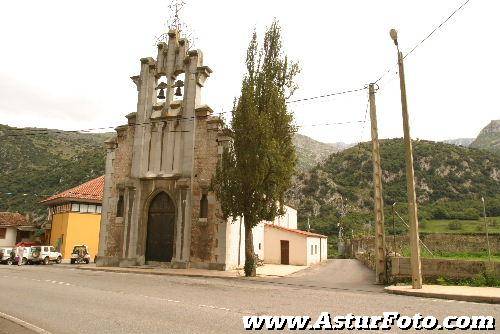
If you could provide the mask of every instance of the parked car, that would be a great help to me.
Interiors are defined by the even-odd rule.
[[[5,264],[11,265],[15,263],[14,258],[11,254],[13,250],[13,248],[11,247],[2,247],[4,248],[0,248],[0,263]]]
[[[53,246],[31,246],[32,250],[30,254],[29,261],[31,263],[42,263],[46,265],[52,263],[50,262],[55,262],[59,264],[62,262],[62,254],[56,251]]]
[[[73,249],[71,256],[71,261],[70,259],[71,264],[80,263],[86,263],[86,264],[90,263],[90,257],[89,250],[87,245],[75,245]]]
[[[13,248],[12,247],[10,261],[8,261],[8,264],[17,264],[19,260],[22,261],[23,266],[24,265],[29,263],[29,258],[30,260],[32,250],[31,247],[21,246],[17,246]],[[21,250],[22,247],[22,254],[18,254]]]

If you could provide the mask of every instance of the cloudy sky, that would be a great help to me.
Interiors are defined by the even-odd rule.
[[[114,1],[25,0],[21,1],[3,1],[0,5],[0,123],[21,127],[34,126],[70,130],[114,126],[124,122],[124,115],[136,111],[136,90],[129,77],[139,73],[139,58],[156,54],[155,37],[166,31],[168,13],[168,0]],[[218,112],[230,110],[233,98],[239,93],[245,51],[253,28],[262,36],[263,29],[276,17],[283,27],[285,49],[289,56],[301,62],[302,72],[298,79],[300,87],[293,98],[302,98],[362,87],[378,78],[389,66],[393,69],[381,81],[377,101],[380,137],[402,137],[399,91],[396,69],[396,52],[388,33],[391,27],[398,28],[401,50],[408,51],[465,0],[416,1],[402,0],[322,0],[296,1],[288,0],[218,1],[189,0],[182,16],[196,36],[196,48],[203,50],[205,63],[215,71],[205,87],[203,100]],[[498,88],[500,49],[498,45],[500,1],[472,1],[405,60],[409,107],[413,137],[437,140],[462,137],[474,137],[491,119],[499,119]],[[369,139],[369,124],[352,123],[345,125],[310,125],[364,120],[367,94],[363,92],[290,105],[301,133],[326,142],[356,142]]]

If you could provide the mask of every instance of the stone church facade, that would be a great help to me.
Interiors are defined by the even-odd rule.
[[[187,39],[179,38],[179,33],[172,29],[168,34],[168,43],[159,43],[157,58],[142,58],[140,74],[131,78],[137,87],[138,94],[137,111],[126,116],[128,123],[116,128],[116,136],[106,142],[107,150],[97,266],[128,266],[150,264],[169,263],[172,268],[186,268],[191,267],[222,270],[229,270],[243,265],[245,251],[244,222],[240,217],[234,221],[223,219],[218,201],[209,187],[218,162],[229,139],[223,129],[223,122],[209,107],[201,103],[201,92],[212,71],[204,65],[201,50],[189,50]],[[286,206],[286,214],[272,222],[262,222],[254,228],[254,252],[263,260],[272,263],[307,265],[326,259],[326,237],[312,233],[297,230],[297,211]]]
[[[178,31],[172,30],[168,34],[168,43],[159,42],[157,58],[142,58],[140,74],[131,78],[137,87],[138,94],[137,111],[126,116],[127,124],[117,127],[115,137],[107,141],[105,184],[97,266],[140,265],[149,262],[171,262],[173,267],[184,268],[190,266],[225,270],[226,266],[226,222],[222,220],[219,207],[214,193],[210,191],[209,186],[225,141],[221,118],[212,115],[211,107],[201,104],[201,91],[212,70],[203,64],[203,56],[200,50],[189,50],[187,39],[179,38]]]

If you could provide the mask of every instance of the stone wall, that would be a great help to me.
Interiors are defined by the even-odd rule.
[[[487,252],[486,234],[444,234],[446,233],[427,234],[421,233],[420,238],[425,245],[429,248],[431,252],[437,252],[441,251],[446,252]],[[370,236],[356,239],[352,241],[352,247],[354,252],[374,249],[374,237]],[[396,238],[396,252],[401,254],[401,250],[409,248],[409,239],[407,235],[398,235]],[[500,234],[491,234],[489,238],[491,250],[492,253],[500,253]],[[394,237],[386,235],[386,246],[389,252],[394,252]],[[345,248],[351,248],[350,244]]]
[[[122,257],[123,249],[123,240],[124,226],[123,217],[116,217],[116,206],[118,201],[119,193],[119,188],[111,185],[109,197],[107,199],[108,203],[107,207],[106,216],[107,224],[101,225],[101,229],[105,228],[105,241],[104,256],[118,259]],[[123,183],[129,175],[132,161],[132,150],[135,126],[125,125],[117,128],[116,147],[113,152],[114,156],[112,163],[111,182],[114,185]]]
[[[485,272],[494,272],[500,278],[500,262],[477,261],[465,260],[441,259],[422,259],[422,274],[425,279],[435,279],[440,277],[444,277],[454,279],[472,278]],[[410,258],[406,257],[389,257],[389,270],[390,274],[393,279],[404,279],[411,278],[411,273]]]
[[[225,237],[224,230],[220,228],[220,224],[225,222],[222,218],[222,214],[220,209],[220,205],[211,189],[210,184],[218,163],[219,154],[218,147],[218,139],[221,122],[220,118],[210,116],[201,108],[197,113],[196,132],[194,154],[193,202],[191,234],[190,261],[194,263],[206,263],[213,267],[220,263],[220,268],[213,269],[222,269],[225,259],[225,254],[222,248],[224,244],[221,240]],[[207,218],[200,218],[200,201],[204,193],[207,197],[208,201],[208,214]]]
[[[369,251],[365,252],[359,252],[354,255],[355,258],[364,264],[364,265],[373,270],[375,270],[375,254],[372,252]]]
[[[422,274],[424,278],[432,280],[441,277],[455,279],[472,278],[484,272],[493,272],[500,278],[500,262],[495,262],[467,260],[444,259],[434,258],[422,258]],[[487,252],[485,234],[420,234],[421,239],[431,251],[458,252]],[[365,237],[356,239],[346,243],[346,257],[356,258],[368,267],[374,269],[375,260],[374,245],[374,237]],[[396,257],[392,256],[388,258],[388,268],[391,278],[394,280],[406,279],[411,277],[410,259],[407,257]],[[396,253],[400,253],[401,249],[409,247],[409,243],[408,236],[396,236]],[[490,235],[490,242],[492,254],[500,252],[500,234]],[[393,252],[394,239],[391,235],[386,238],[386,246],[389,252]]]

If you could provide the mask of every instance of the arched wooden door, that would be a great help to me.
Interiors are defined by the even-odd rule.
[[[162,192],[154,197],[150,204],[148,214],[146,253],[146,261],[153,261],[170,262],[173,256],[174,235],[175,213],[174,203],[168,194]]]

